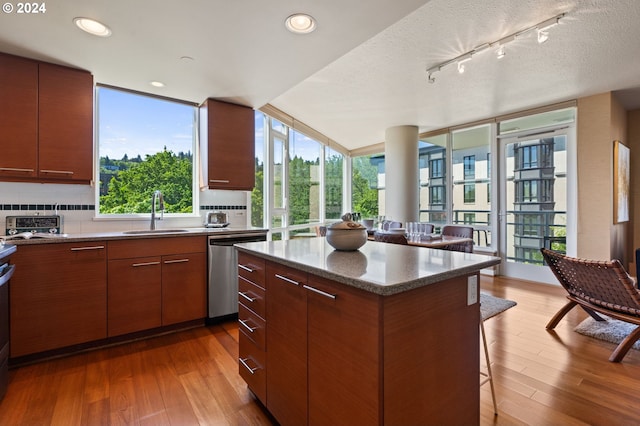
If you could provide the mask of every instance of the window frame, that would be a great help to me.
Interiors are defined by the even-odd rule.
[[[150,220],[150,213],[125,213],[121,214],[105,213],[100,213],[100,92],[101,88],[144,97],[191,106],[193,110],[192,133],[192,144],[191,148],[192,158],[192,175],[191,179],[192,209],[191,213],[163,213],[164,218],[181,218],[200,217],[199,206],[200,203],[199,198],[200,152],[198,132],[199,132],[199,121],[198,104],[191,102],[173,98],[133,90],[105,84],[97,83],[94,87],[94,138],[95,142],[94,157],[94,164],[96,181],[94,193],[95,201],[95,206],[94,220]],[[151,205],[151,197],[148,204]]]

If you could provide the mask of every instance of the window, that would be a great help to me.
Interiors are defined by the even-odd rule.
[[[464,187],[464,203],[475,203],[475,184],[465,184]]]
[[[294,130],[290,130],[289,146],[288,183],[289,203],[289,226],[304,224],[320,222],[320,169],[321,145],[316,141]]]
[[[522,169],[529,169],[538,167],[538,146],[534,145],[532,146],[526,146],[522,148]]]
[[[466,156],[463,158],[464,170],[464,179],[467,180],[475,179],[475,155],[471,155],[473,156]]]
[[[430,187],[430,204],[435,205],[440,205],[444,204],[445,201],[444,196],[444,187],[440,186],[432,186],[434,187]]]
[[[150,213],[152,193],[158,189],[163,193],[165,212],[177,214],[197,212],[194,196],[195,189],[194,166],[196,105],[102,86],[97,87],[97,114],[99,173],[98,215],[114,215]]]
[[[270,227],[270,240],[277,240],[308,236],[315,233],[315,226],[327,219],[339,219],[343,213],[343,176],[344,156],[315,139],[260,111],[255,111],[256,177],[256,186],[252,193],[252,225]]]
[[[420,138],[418,146],[419,150],[420,206],[420,213],[419,217],[420,221],[429,222],[435,224],[442,224],[447,223],[447,208],[446,204],[447,200],[447,153],[448,133],[429,136],[424,136]]]
[[[343,213],[343,168],[344,158],[342,154],[326,146],[325,151],[325,219],[340,219]]]
[[[378,178],[384,171],[384,155],[377,155],[373,156],[361,156],[352,158],[352,210],[361,214],[362,218],[375,218],[380,214],[384,215],[384,205],[383,201],[384,191],[380,187]]]
[[[443,171],[444,170],[443,165],[443,159],[441,158],[437,158],[439,159],[434,159],[430,160],[429,165],[429,177],[433,179],[434,178],[441,178],[444,176]]]

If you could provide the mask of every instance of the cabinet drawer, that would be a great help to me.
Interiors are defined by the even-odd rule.
[[[256,347],[253,342],[242,333],[239,333],[239,373],[250,389],[262,403],[266,405],[266,352]]]
[[[206,253],[206,237],[202,236],[192,236],[176,237],[168,236],[168,237],[114,240],[108,242],[108,259],[121,259],[170,255],[186,253]]]
[[[265,260],[240,251],[238,253],[238,266],[239,276],[240,276],[265,289]]]
[[[238,291],[239,289],[238,299],[240,303],[251,310],[265,320],[266,305],[265,300],[265,290],[249,281],[241,276],[238,278]]]
[[[266,324],[264,320],[241,304],[239,305],[238,322],[239,330],[252,341],[261,349],[265,349],[266,339]]]

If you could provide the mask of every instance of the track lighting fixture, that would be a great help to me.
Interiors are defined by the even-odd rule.
[[[435,83],[435,78],[433,74],[452,64],[456,64],[459,74],[464,73],[465,69],[464,63],[479,53],[487,49],[494,47],[499,47],[496,52],[496,56],[499,60],[504,57],[506,53],[504,46],[508,43],[521,38],[535,30],[537,33],[537,41],[541,44],[547,41],[549,37],[548,29],[553,26],[559,23],[560,19],[566,16],[566,13],[562,13],[537,24],[523,29],[493,42],[483,44],[465,53],[454,58],[427,69],[428,79],[428,83]]]
[[[541,44],[547,41],[549,37],[548,31],[540,29],[539,28],[537,35],[537,40],[539,44]]]

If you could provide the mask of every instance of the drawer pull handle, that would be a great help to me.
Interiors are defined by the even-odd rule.
[[[87,247],[74,247],[69,250],[73,251],[77,251],[94,250],[98,250],[106,248],[103,246],[89,246]]]
[[[275,277],[287,282],[295,285],[299,287],[300,283],[296,281],[286,277],[279,274],[275,274]]]
[[[4,167],[0,167],[0,171],[19,172],[23,172],[28,173],[36,171],[34,169],[18,168]]]
[[[252,368],[247,364],[247,360],[248,362],[249,358],[244,358],[246,359],[239,358],[239,362],[248,370],[250,374],[255,374],[255,371],[258,370],[258,367]]]
[[[258,299],[255,298],[252,298],[247,295],[247,294],[242,292],[238,292],[239,297],[240,296],[249,302],[254,302]]]
[[[225,183],[227,184],[231,182],[229,180],[219,179],[210,179],[209,182],[216,183]]]
[[[239,319],[240,324],[251,333],[255,333],[253,332],[259,327],[256,327],[252,328],[252,327],[248,325],[246,320]]]
[[[151,262],[135,263],[131,265],[134,267],[149,266],[158,265],[161,263],[158,261],[152,261],[154,262]]]
[[[185,259],[168,260],[163,262],[166,264],[182,263],[189,262],[189,259],[187,258],[183,258]]]
[[[240,264],[238,264],[238,267],[250,273],[252,273],[256,271],[244,265]]]
[[[321,295],[335,300],[337,297],[337,296],[309,286],[305,285],[303,287],[306,289]]]
[[[69,175],[73,175],[74,173],[73,171],[55,170],[51,170],[41,169],[40,172],[41,173],[61,174]]]

